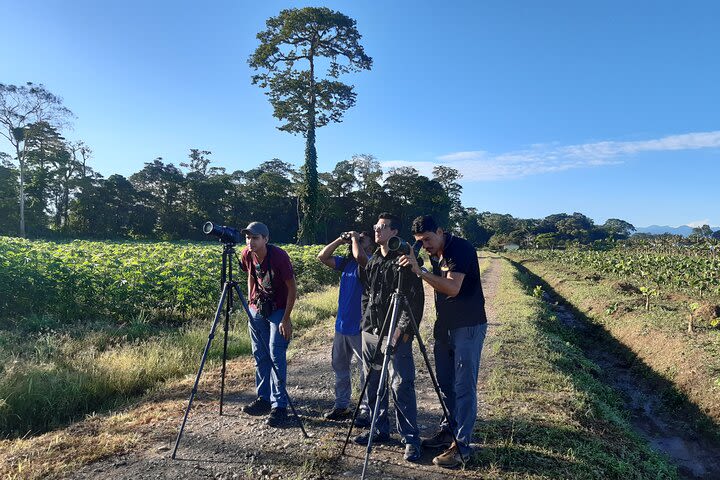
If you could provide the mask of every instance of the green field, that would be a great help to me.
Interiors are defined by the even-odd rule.
[[[207,338],[209,324],[218,302],[221,247],[217,244],[113,242],[76,241],[65,243],[20,240],[0,237],[0,424],[0,436],[14,436],[42,432],[62,425],[84,413],[115,407],[169,379],[186,374],[194,370]],[[338,275],[315,260],[320,246],[303,247],[284,245],[290,256],[298,279],[300,300],[294,315],[296,330],[332,314],[333,303],[320,307],[312,293],[336,282]],[[250,348],[243,315],[231,324],[229,357],[249,354]],[[215,342],[209,356],[211,362],[221,356],[220,342]],[[237,278],[241,286],[245,286],[246,277],[241,271]]]

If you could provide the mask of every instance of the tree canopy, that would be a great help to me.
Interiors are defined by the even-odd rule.
[[[341,74],[371,69],[372,61],[360,43],[361,36],[357,29],[355,20],[339,12],[323,7],[305,7],[307,8],[282,10],[279,15],[266,20],[266,29],[257,34],[260,44],[248,60],[251,67],[260,72],[252,76],[252,83],[266,90],[273,109],[273,115],[284,123],[278,129],[292,133],[299,133],[306,137],[305,162],[302,170],[303,180],[299,190],[299,201],[301,216],[298,238],[302,242],[314,242],[318,226],[318,194],[319,181],[317,169],[316,129],[332,122],[341,122],[345,111],[355,105],[356,97],[354,87],[337,80]],[[321,60],[328,64],[325,73],[321,73]]]

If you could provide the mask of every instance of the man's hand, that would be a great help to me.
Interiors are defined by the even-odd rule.
[[[410,266],[412,270],[416,275],[420,275],[421,271],[416,259],[414,255],[404,255],[398,258],[398,262],[401,267]]]
[[[292,334],[292,324],[290,318],[284,318],[281,322],[279,326],[279,332],[282,334],[286,341],[290,341]]]

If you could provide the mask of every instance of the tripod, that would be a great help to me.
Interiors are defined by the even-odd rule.
[[[408,312],[413,335],[417,338],[419,347],[443,411],[445,418],[450,419],[450,413],[444,399],[438,383],[430,364],[426,349],[407,298],[404,292],[404,278],[407,273],[408,267],[397,266],[398,272],[397,286],[391,298],[391,303],[384,319],[379,338],[370,365],[376,364],[384,337],[387,336],[383,362],[380,371],[380,379],[375,404],[372,415],[361,479],[365,478],[372,448],[374,433],[381,399],[385,394],[388,387],[386,380],[389,362],[395,350],[395,343],[392,335],[397,327],[400,313],[403,308]],[[366,372],[364,385],[354,412],[341,454],[344,455],[356,419],[364,396],[374,369],[369,367],[369,372]],[[457,439],[453,428],[450,430],[454,441],[457,445]],[[389,328],[385,328],[389,320]],[[402,341],[400,337],[396,341]]]
[[[197,391],[200,378],[213,340],[215,335],[215,331],[223,310],[225,311],[223,352],[221,374],[221,386],[219,410],[221,416],[223,411],[225,380],[229,323],[234,304],[233,291],[235,291],[248,317],[248,325],[266,352],[270,356],[269,347],[262,335],[254,330],[251,319],[252,314],[238,284],[233,278],[232,260],[235,253],[234,243],[223,243],[221,282],[222,292],[209,334],[208,339],[201,358],[200,364],[185,413],[175,444],[171,458],[175,459],[176,455],[192,404]],[[285,382],[280,376],[274,362],[270,362],[279,384],[279,387],[286,397],[293,414],[305,438],[309,438],[307,433],[286,389]]]

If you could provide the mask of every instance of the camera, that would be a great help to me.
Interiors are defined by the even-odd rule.
[[[203,225],[203,234],[217,236],[220,242],[228,244],[235,244],[242,243],[244,239],[240,231],[231,227],[216,225],[209,221]]]
[[[340,236],[341,239],[347,242],[350,242],[352,238],[352,236],[351,232],[342,232]]]

